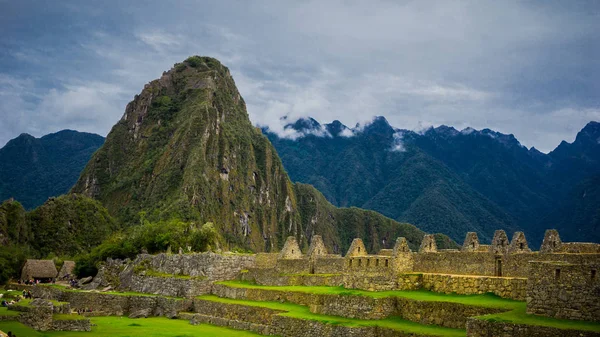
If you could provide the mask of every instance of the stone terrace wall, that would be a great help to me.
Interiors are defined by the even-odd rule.
[[[473,294],[482,294],[490,292],[502,297],[522,301],[526,299],[527,279],[523,278],[494,277],[482,276],[466,276],[456,275],[428,274],[422,274],[421,285],[422,289],[443,293],[453,293],[470,295]]]
[[[219,297],[260,301],[284,301],[308,306],[313,313],[363,319],[382,319],[393,315],[397,315],[409,320],[423,324],[436,324],[442,326],[454,328],[464,328],[468,317],[496,313],[505,310],[464,305],[458,303],[426,301],[419,301],[402,298],[374,298],[366,296],[346,295],[329,295],[259,289],[233,288],[217,284],[213,288],[213,293]],[[201,306],[196,301],[194,307],[197,312],[204,312]]]
[[[594,321],[600,321],[600,277],[597,273],[600,268],[600,264],[577,265],[560,262],[530,262],[530,276],[527,288],[527,312],[529,313],[559,318]]]
[[[600,337],[600,332],[585,331],[579,330],[567,330],[548,327],[527,325],[507,323],[508,322],[494,322],[472,318],[469,318],[467,322],[467,337],[487,337],[491,336],[498,337]]]
[[[183,311],[188,311],[192,306],[192,301],[181,299],[156,296],[131,295],[90,292],[72,291],[64,290],[48,286],[34,286],[32,292],[33,296],[37,298],[51,299],[70,303],[71,308],[76,309],[90,309],[96,313],[101,313],[105,315],[114,315],[121,316],[131,314],[142,309],[149,309],[152,316],[176,317],[178,312]]]
[[[241,280],[246,281],[256,282],[257,284],[273,286],[291,286],[295,285],[304,286],[339,286],[344,284],[344,279],[346,276],[342,274],[313,274],[283,275],[278,273],[274,273],[272,270],[260,269],[251,269],[246,273],[241,273]]]

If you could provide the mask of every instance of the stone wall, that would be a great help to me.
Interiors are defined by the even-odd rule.
[[[120,316],[133,314],[141,309],[148,309],[152,316],[176,317],[178,312],[183,311],[188,311],[192,306],[191,300],[158,296],[132,295],[105,293],[73,291],[65,290],[47,286],[35,286],[32,290],[33,296],[37,298],[51,299],[59,301],[69,302],[71,309],[90,309],[95,313],[100,313],[104,315],[113,315]]]
[[[203,253],[181,254],[168,254],[164,253],[155,255],[143,254],[138,255],[134,261],[108,260],[100,269],[98,274],[90,284],[84,287],[86,290],[109,286],[119,290],[158,294],[166,296],[191,297],[210,292],[210,284],[215,281],[235,279],[242,270],[247,270],[255,265],[256,255],[240,254],[217,254],[210,252]]]
[[[285,275],[273,272],[273,270],[263,269],[250,269],[248,272],[242,273],[240,279],[244,281],[256,282],[256,284],[274,286],[290,286],[294,285],[301,286],[339,286],[344,284],[345,275],[341,274],[307,274]]]
[[[592,263],[600,261],[600,254],[582,254],[526,252],[524,249],[514,254],[504,254],[496,255],[489,252],[453,251],[449,251],[433,253],[424,253],[412,254],[414,261],[412,272],[451,274],[494,276],[498,276],[498,264],[500,260],[501,276],[508,277],[527,277],[529,270],[528,265],[529,261],[561,261],[578,264],[585,263]],[[500,246],[496,249],[503,249]]]
[[[346,271],[348,273],[392,273],[394,270],[394,262],[392,256],[380,255],[370,255],[366,256],[359,256],[347,258]]]
[[[474,294],[494,293],[500,297],[524,301],[526,296],[527,279],[523,278],[494,277],[484,276],[470,276],[454,275],[432,274],[423,273],[421,281],[421,289],[444,293],[453,293],[469,295]]]
[[[433,324],[453,328],[464,328],[468,317],[497,313],[505,310],[464,305],[458,303],[430,301],[419,301],[403,298],[390,297],[384,298],[374,298],[367,296],[346,295],[342,294],[336,295],[329,295],[273,290],[229,287],[217,284],[213,288],[213,293],[219,297],[257,301],[284,301],[308,306],[312,313],[362,319],[381,319],[391,316],[399,316],[408,320],[423,324]],[[204,313],[204,309],[196,301],[194,307],[197,312]]]
[[[89,319],[84,319],[76,318],[74,319],[56,319],[52,321],[52,331],[91,331],[91,323]]]
[[[142,275],[132,275],[129,283],[128,284],[128,290],[135,292],[158,294],[163,296],[180,297],[185,297],[189,298],[200,295],[210,293],[211,281],[204,279],[173,277],[161,277]]]
[[[346,259],[338,255],[328,255],[326,256],[317,258],[312,262],[315,270],[311,270],[316,274],[335,274],[344,272],[346,267]]]
[[[396,306],[397,310],[397,315],[405,319],[422,324],[433,324],[446,327],[464,329],[468,318],[474,316],[478,316],[506,311],[501,309],[489,308],[465,305],[456,303],[431,301],[419,301],[403,298],[397,298]]]
[[[573,264],[562,262],[530,262],[530,275],[527,286],[527,312],[529,313],[559,318],[594,321],[600,321],[600,277],[597,273],[600,269],[600,263],[592,264]]]
[[[396,278],[393,274],[389,273],[359,274],[361,273],[354,274],[349,272],[348,274],[344,275],[344,287],[351,289],[359,289],[371,291],[379,291],[392,290],[397,289],[397,283]]]
[[[306,274],[310,272],[310,263],[308,259],[279,259],[275,267],[275,272],[283,274]]]
[[[254,268],[263,268],[267,269],[272,268],[276,265],[279,253],[257,253],[255,259],[255,263]]]
[[[600,337],[600,332],[561,329],[549,327],[528,325],[482,320],[474,318],[469,318],[467,322],[467,337],[488,337],[492,336],[497,337]]]
[[[454,274],[473,275],[494,275],[494,255],[487,252],[480,252],[457,251],[453,252],[448,252],[426,253],[413,254],[414,262],[413,272]]]
[[[149,261],[149,266],[151,269],[162,273],[176,275],[184,275],[194,277],[204,277],[209,280],[225,280],[234,279],[239,272],[254,266],[256,256],[249,254],[218,254],[209,252],[203,253],[181,254],[162,254],[152,255],[144,254],[138,255],[134,264],[137,265],[144,261]]]

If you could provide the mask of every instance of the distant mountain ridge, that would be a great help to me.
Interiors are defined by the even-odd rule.
[[[104,142],[104,137],[94,134],[69,130],[63,130],[37,138],[24,133],[8,142],[5,146],[0,149],[0,201],[11,198],[15,198],[27,209],[31,209],[43,204],[50,196],[58,196],[67,192],[77,180],[83,168],[92,155]]]
[[[427,231],[443,231],[459,242],[467,231],[477,231],[483,240],[489,240],[494,229],[503,228],[510,232],[520,229],[525,230],[533,243],[539,243],[544,229],[552,227],[563,228],[565,240],[600,241],[597,217],[579,214],[571,217],[566,216],[576,204],[584,204],[586,212],[597,212],[600,207],[586,200],[574,201],[575,190],[590,186],[593,176],[600,173],[600,123],[590,122],[578,134],[573,143],[562,142],[552,153],[544,154],[534,148],[527,149],[511,134],[507,135],[489,129],[477,130],[468,127],[460,131],[448,126],[441,126],[418,132],[393,128],[384,117],[375,117],[371,123],[350,128],[337,121],[327,124],[319,124],[315,119],[307,118],[290,123],[285,127],[294,131],[294,137],[281,138],[267,129],[262,129],[277,149],[292,180],[312,184],[325,194],[327,199],[339,206],[355,206],[374,210],[398,220],[413,223]],[[589,193],[588,198],[597,194]]]

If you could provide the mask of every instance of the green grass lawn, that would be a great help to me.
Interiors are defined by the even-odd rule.
[[[94,325],[91,332],[39,332],[32,329],[17,322],[0,322],[0,330],[6,332],[11,331],[19,337],[128,337],[193,337],[197,336],[210,337],[222,337],[226,336],[237,337],[242,337],[259,336],[258,334],[204,324],[196,326],[192,325],[187,321],[155,317],[142,319],[131,319],[123,317],[95,317],[90,319]]]
[[[571,320],[553,318],[529,314],[526,313],[526,307],[524,304],[523,306],[508,312],[487,315],[476,317],[479,319],[500,322],[508,322],[516,324],[523,324],[540,326],[553,327],[563,329],[572,329],[590,331],[600,332],[600,322],[591,322]]]
[[[242,300],[222,298],[212,295],[205,295],[196,297],[200,299],[230,304],[246,305],[256,307],[262,307],[277,310],[286,311],[280,315],[309,320],[318,321],[327,324],[332,324],[355,327],[364,326],[378,326],[411,333],[433,336],[465,336],[466,332],[464,329],[455,329],[431,325],[425,325],[395,317],[379,320],[366,320],[316,314],[310,312],[309,308],[306,306],[285,302],[284,303],[278,302],[258,301]]]
[[[369,291],[354,289],[349,289],[342,287],[318,286],[266,286],[253,284],[241,281],[225,281],[216,283],[231,287],[283,291],[302,292],[316,294],[341,295],[368,296],[374,298],[399,297],[421,301],[450,302],[474,306],[493,308],[498,308],[510,310],[518,308],[523,305],[525,302],[502,298],[493,294],[469,295],[446,294],[433,292],[424,290],[412,291],[403,291],[399,290],[387,291]]]
[[[5,307],[0,307],[0,316],[18,316],[20,312],[11,310],[9,310]]]

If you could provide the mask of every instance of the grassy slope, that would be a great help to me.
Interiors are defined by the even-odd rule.
[[[433,325],[425,325],[401,319],[396,317],[379,320],[365,320],[317,314],[311,313],[307,306],[290,303],[242,300],[222,298],[212,295],[205,295],[197,298],[201,299],[223,303],[269,308],[270,309],[286,311],[280,315],[296,318],[321,322],[327,324],[331,324],[356,327],[363,326],[378,326],[411,333],[425,334],[431,336],[464,336],[466,330],[446,328]]]
[[[0,330],[8,332],[11,331],[18,336],[37,337],[81,336],[88,337],[126,337],[133,336],[156,337],[189,337],[196,336],[215,337],[228,336],[237,337],[260,336],[254,333],[213,326],[205,324],[194,326],[183,320],[175,320],[164,318],[131,319],[123,317],[96,317],[90,319],[94,325],[91,332],[39,332],[16,322],[0,322]]]
[[[526,303],[521,301],[507,300],[491,294],[475,295],[444,294],[426,291],[385,291],[373,292],[360,290],[348,289],[341,287],[328,287],[316,286],[312,287],[300,286],[264,286],[248,284],[243,282],[235,281],[219,282],[230,287],[304,292],[318,294],[330,294],[364,296],[369,296],[374,298],[391,297],[399,297],[423,301],[433,301],[457,303],[474,306],[481,306],[493,308],[503,308],[509,310],[503,313],[480,316],[479,319],[493,320],[498,321],[541,326],[553,327],[561,329],[573,329],[589,331],[600,331],[600,323],[559,319],[528,314],[526,314]]]

